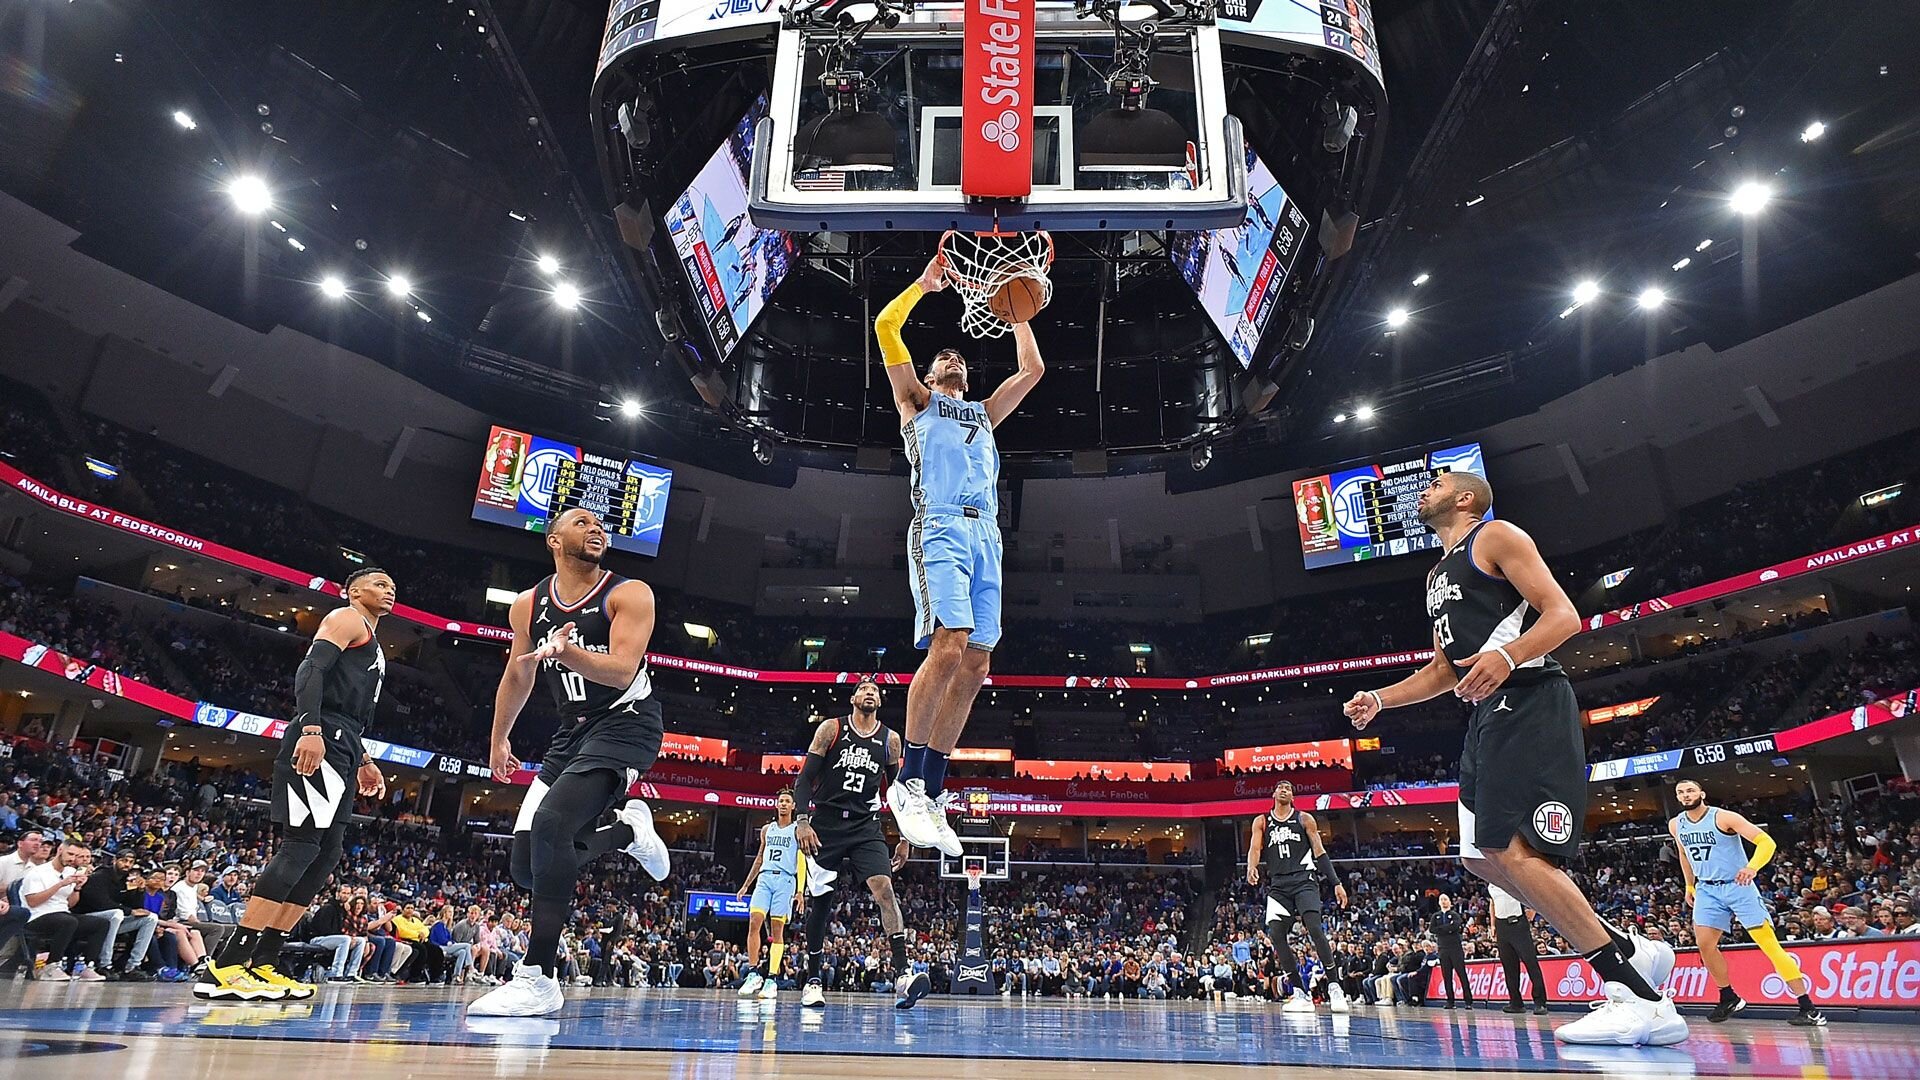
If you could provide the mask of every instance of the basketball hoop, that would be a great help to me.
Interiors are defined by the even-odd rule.
[[[984,862],[980,865],[968,865],[963,872],[968,884],[968,888],[971,893],[980,891],[985,871]]]
[[[1040,287],[1042,309],[1051,299],[1052,285],[1047,272],[1055,254],[1049,232],[1013,233],[998,232],[965,233],[950,230],[943,234],[938,249],[945,262],[948,278],[963,300],[962,329],[975,338],[999,337],[1010,331],[1014,323],[993,311],[992,302],[1006,285],[1019,278],[1030,279]]]

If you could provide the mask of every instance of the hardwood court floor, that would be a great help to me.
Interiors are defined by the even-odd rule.
[[[0,1075],[45,1080],[473,1080],[478,1077],[747,1078],[1065,1078],[1244,1080],[1258,1069],[1306,1080],[1364,1073],[1370,1078],[1525,1075],[1883,1077],[1920,1076],[1920,1025],[1837,1021],[1823,1032],[1794,1029],[1780,1020],[1742,1020],[1715,1026],[1695,1018],[1691,1040],[1666,1050],[1563,1048],[1551,1038],[1550,1027],[1574,1016],[1514,1017],[1496,1012],[1357,1008],[1350,1016],[1290,1016],[1268,1005],[933,998],[908,1013],[892,1010],[889,998],[834,995],[827,1010],[802,1010],[791,991],[776,1003],[740,1002],[730,994],[700,991],[574,991],[558,1019],[467,1022],[462,1005],[473,992],[439,988],[327,987],[305,1004],[234,1005],[196,1002],[182,986],[0,983]]]

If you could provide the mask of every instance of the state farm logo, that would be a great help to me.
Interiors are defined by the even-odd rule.
[[[1018,134],[1019,116],[1013,109],[1007,109],[1001,113],[999,117],[986,121],[982,126],[981,132],[984,139],[990,142],[997,143],[1004,151],[1011,152],[1019,146],[1020,139]]]
[[[986,66],[981,75],[978,93],[983,104],[1007,109],[997,118],[985,122],[982,127],[983,137],[1010,151],[1019,145],[1017,109],[1023,104],[1022,91],[1025,80],[1022,56],[1025,31],[1022,25],[1022,13],[1015,7],[1019,0],[979,0],[974,12],[980,17],[985,33],[978,46],[986,55]]]
[[[1603,989],[1603,981],[1595,971],[1590,984],[1586,977],[1586,967],[1579,961],[1571,961],[1556,988],[1559,997],[1576,999],[1596,996]]]

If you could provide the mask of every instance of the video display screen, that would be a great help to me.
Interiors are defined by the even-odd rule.
[[[1299,538],[1306,568],[1311,569],[1438,549],[1439,537],[1417,518],[1416,503],[1436,472],[1463,470],[1486,478],[1484,459],[1479,443],[1471,443],[1295,480],[1293,489]]]
[[[475,520],[543,533],[549,520],[568,509],[585,508],[599,516],[615,549],[650,556],[657,556],[672,483],[672,470],[652,463],[603,455],[570,444],[495,425],[490,434],[471,516]]]

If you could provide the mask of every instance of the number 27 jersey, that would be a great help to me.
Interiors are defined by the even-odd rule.
[[[610,653],[611,618],[606,611],[606,602],[616,587],[627,579],[603,570],[596,584],[584,596],[572,604],[563,604],[554,591],[554,576],[543,579],[533,590],[533,609],[529,635],[536,647],[563,626],[573,624],[571,639],[578,648],[601,653]],[[625,688],[595,683],[551,658],[540,661],[538,678],[551,694],[560,716],[574,720],[600,715],[650,697],[651,689],[648,667],[643,661],[632,682]]]

